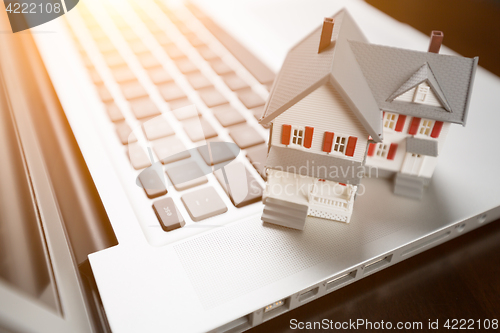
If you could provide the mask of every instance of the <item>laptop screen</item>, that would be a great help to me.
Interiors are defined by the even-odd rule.
[[[30,183],[30,177],[24,162],[23,151],[17,133],[15,123],[5,98],[0,98],[0,172],[2,179],[0,183],[0,283],[17,290],[23,295],[36,299],[52,308],[57,309],[57,297],[55,285],[52,276],[50,261],[47,252],[44,235],[39,219],[37,207]]]

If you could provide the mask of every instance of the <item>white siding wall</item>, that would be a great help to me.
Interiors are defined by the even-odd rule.
[[[442,107],[442,105],[432,90],[432,88],[430,88],[425,101],[421,104],[429,105],[433,106]],[[413,102],[413,98],[415,93],[416,87],[415,87],[404,93],[395,99],[396,101]],[[430,86],[426,83],[424,82],[419,85],[423,86],[428,87]]]
[[[365,155],[368,137],[368,133],[337,91],[328,83],[318,88],[279,116],[273,120],[273,128],[271,141],[273,146],[285,147],[281,144],[282,124],[301,126],[310,126],[314,127],[314,134],[311,148],[296,148],[306,151],[323,155],[327,155],[322,149],[325,131],[335,132],[334,143],[338,134],[348,136],[354,136],[358,138],[353,158],[333,151],[330,155],[357,161],[363,161]]]
[[[413,117],[407,115],[404,127],[402,132],[398,132],[384,127],[384,133],[383,131],[384,138],[383,142],[389,144],[394,143],[398,144],[398,146],[394,160],[388,160],[388,159],[375,156],[371,157],[367,157],[366,165],[393,172],[399,172],[402,167],[406,153],[406,137],[410,136],[408,132]],[[451,124],[444,122],[439,138],[434,139],[429,136],[420,135],[419,134],[414,137],[419,138],[438,141],[438,151],[440,155],[443,148],[445,140],[450,128]],[[430,178],[437,164],[437,160],[439,156],[437,158],[426,156],[424,164],[421,172],[421,176]],[[421,118],[421,122],[426,119]],[[375,175],[375,171],[371,173]]]

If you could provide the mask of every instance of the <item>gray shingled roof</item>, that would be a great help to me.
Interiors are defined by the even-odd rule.
[[[421,139],[413,137],[406,137],[406,151],[411,153],[435,157],[438,156],[438,141],[434,140]]]
[[[379,106],[382,110],[442,121],[457,123],[465,125],[470,97],[478,58],[469,58],[408,50],[385,46],[370,44],[351,40],[349,44],[365,76]],[[400,90],[405,90],[423,77],[428,81],[445,108],[393,100]]]
[[[284,147],[272,146],[269,152],[266,162],[266,167],[283,171],[300,174],[306,176],[324,179],[348,184],[357,185],[361,183],[362,167],[362,163],[341,158],[329,155],[322,155]]]
[[[267,124],[300,100],[325,83],[330,82],[343,98],[375,141],[380,142],[382,137],[382,114],[348,44],[348,40],[367,41],[361,31],[347,11],[343,9],[334,15],[335,22],[332,37],[332,44],[319,54],[318,49],[322,26],[316,29],[290,50],[274,83],[261,120],[262,124]]]

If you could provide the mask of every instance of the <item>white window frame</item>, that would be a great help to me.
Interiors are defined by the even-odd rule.
[[[305,135],[305,127],[301,126],[293,126],[291,127],[290,140],[290,146],[295,147],[303,147]]]
[[[430,87],[427,85],[420,84],[416,87],[415,92],[413,98],[413,102],[416,103],[420,104],[424,104],[430,91]]]
[[[388,151],[389,153],[390,144],[386,143],[377,143],[376,149],[375,150],[374,157],[378,157],[383,159],[387,159]]]
[[[384,129],[386,129],[394,131],[398,120],[399,118],[399,114],[389,113],[390,112],[385,112],[384,121]]]
[[[340,154],[345,155],[346,150],[349,137],[344,135],[335,135],[334,140],[332,144],[332,152],[335,152]]]
[[[434,126],[435,122],[436,121],[422,118],[420,122],[419,127],[417,131],[417,135],[419,136],[430,137],[430,135]]]

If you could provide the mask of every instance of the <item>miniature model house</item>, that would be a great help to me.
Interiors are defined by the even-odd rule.
[[[419,198],[431,177],[451,123],[465,124],[477,59],[438,54],[443,34],[434,31],[428,53],[369,44],[351,17],[344,9],[331,18],[326,18],[322,26],[298,43],[288,54],[272,89],[260,122],[271,127],[267,163],[267,183],[263,198],[265,206],[262,221],[299,229],[304,229],[306,217],[311,216],[344,222],[350,222],[357,190],[365,171],[364,164],[377,169],[377,176],[395,177],[395,194]]]
[[[380,108],[384,111],[383,128],[384,141],[380,143],[371,143],[368,149],[366,165],[378,168],[379,176],[394,177],[394,193],[409,197],[422,198],[424,187],[430,180],[437,164],[438,155],[441,151],[451,123],[465,125],[473,82],[478,59],[438,54],[443,37],[441,32],[433,31],[428,53],[351,41],[350,46]]]
[[[267,183],[263,198],[265,205],[262,220],[268,222],[303,230],[307,215],[345,222],[350,221],[357,189],[363,175],[363,167],[370,137],[373,142],[382,142],[382,113],[348,43],[355,41],[366,43],[366,39],[349,14],[343,9],[331,18],[326,18],[322,26],[298,43],[289,53],[273,86],[260,123],[271,126],[267,164]]]

